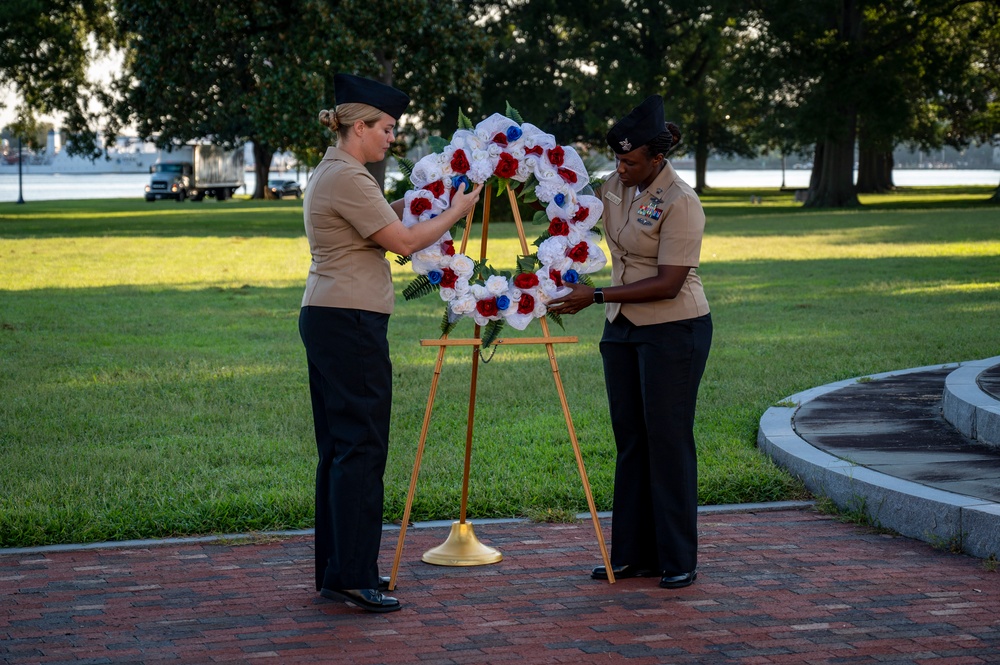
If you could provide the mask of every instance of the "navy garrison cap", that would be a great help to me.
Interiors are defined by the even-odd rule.
[[[608,144],[616,154],[623,154],[629,152],[648,143],[658,135],[665,131],[665,119],[662,96],[654,95],[646,98],[643,102],[615,124],[608,133],[606,139]]]
[[[334,78],[336,104],[355,103],[361,103],[377,108],[398,120],[409,104],[410,98],[403,92],[383,83],[354,75],[337,73]]]

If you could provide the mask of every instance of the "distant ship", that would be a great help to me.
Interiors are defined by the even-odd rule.
[[[142,141],[134,137],[119,137],[114,145],[106,147],[106,155],[92,161],[83,157],[70,156],[66,151],[62,149],[60,135],[51,129],[48,134],[46,149],[38,154],[23,149],[21,172],[25,174],[88,174],[111,173],[149,173],[151,167],[155,162],[159,152],[154,143]],[[16,174],[18,170],[18,150],[5,140],[3,144],[3,154],[0,160],[0,174]]]

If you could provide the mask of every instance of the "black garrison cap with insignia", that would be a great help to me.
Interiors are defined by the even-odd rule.
[[[618,154],[623,154],[631,151],[646,144],[665,130],[665,120],[662,96],[652,95],[615,124],[608,133],[606,139],[609,146]]]
[[[361,103],[377,108],[398,120],[409,104],[410,98],[402,91],[377,81],[349,74],[343,74],[337,73],[334,78],[336,104],[355,103]]]

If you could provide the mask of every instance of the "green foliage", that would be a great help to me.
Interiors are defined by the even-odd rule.
[[[447,146],[449,145],[450,141],[443,137],[434,135],[429,137],[428,138],[428,145],[433,153],[442,153]]]
[[[481,349],[488,349],[498,338],[505,325],[505,321],[502,318],[498,320],[490,320],[482,330],[482,344]]]
[[[39,122],[38,116],[59,113],[66,113],[63,126],[75,140],[66,146],[69,153],[93,157],[99,154],[93,141],[96,122],[89,104],[96,96],[97,88],[86,76],[93,57],[107,54],[118,38],[111,17],[112,0],[12,0],[0,3],[0,87],[10,86],[18,102],[15,109],[19,120],[12,125],[13,132],[26,139],[31,138]]]
[[[403,291],[403,295],[406,300],[411,300],[425,296],[438,290],[438,285],[432,284],[426,275],[418,275],[413,280]]]
[[[458,129],[473,130],[475,126],[469,117],[466,116],[460,108],[458,114]]]
[[[411,160],[405,157],[396,157],[395,159],[401,173],[408,182],[411,177],[415,163]]]
[[[515,121],[519,125],[525,123],[519,112],[515,108],[511,106],[509,102],[506,102],[505,116]]]

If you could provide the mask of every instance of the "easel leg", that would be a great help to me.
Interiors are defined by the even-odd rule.
[[[410,484],[403,515],[390,578],[389,590],[394,590],[406,532],[425,445],[427,437],[432,409],[442,368],[445,351],[447,347],[441,346],[438,354],[419,441],[411,477]]]
[[[546,344],[547,351],[559,397],[583,486],[599,546],[607,572],[609,584],[615,584],[615,579],[596,508],[577,437],[568,406],[568,402],[562,382],[555,356],[553,344]],[[540,321],[545,337],[549,336],[548,321],[543,317]]]

